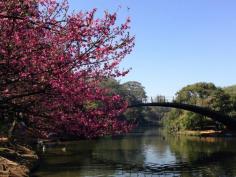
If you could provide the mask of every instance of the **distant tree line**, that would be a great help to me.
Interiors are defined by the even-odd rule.
[[[131,108],[126,111],[120,118],[128,121],[137,123],[139,126],[154,125],[161,125],[165,127],[170,131],[191,130],[216,129],[224,129],[225,127],[221,124],[212,120],[205,116],[188,111],[183,110],[179,109],[160,107],[140,107],[136,108]],[[187,85],[177,92],[173,100],[173,101],[178,102],[206,107],[229,115],[236,118],[236,85],[228,87],[221,88],[214,85],[213,83],[200,82],[191,85]],[[155,97],[148,98],[145,91],[145,87],[140,83],[136,81],[130,81],[122,83],[112,78],[108,78],[110,79],[105,79],[102,83],[103,87],[108,88],[112,90],[111,94],[118,94],[130,105],[145,102],[166,102],[166,96],[158,95]]]
[[[103,87],[105,87],[111,89],[112,91],[111,93],[120,95],[123,99],[127,101],[129,106],[130,105],[145,102],[147,102],[148,97],[147,96],[145,91],[145,87],[139,82],[135,81],[129,81],[121,84],[120,82],[112,78],[108,78],[110,79],[105,79],[102,83]],[[137,123],[138,125],[139,126],[156,125],[160,123],[160,121],[163,117],[170,109],[171,108],[157,107],[140,107],[138,108],[133,108],[127,109],[125,113],[123,114],[121,118],[131,122]],[[151,98],[153,102],[159,101],[165,98],[162,96],[156,96],[155,98]]]

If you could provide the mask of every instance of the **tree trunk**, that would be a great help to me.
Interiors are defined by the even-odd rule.
[[[12,139],[14,130],[17,123],[17,122],[16,118],[15,118],[11,125],[11,126],[8,131],[8,139],[11,143]]]

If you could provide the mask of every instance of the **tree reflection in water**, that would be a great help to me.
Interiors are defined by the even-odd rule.
[[[149,128],[149,130],[140,130],[123,137],[117,137],[113,138],[109,137],[95,140],[86,140],[74,142],[67,142],[62,145],[67,147],[67,152],[62,152],[60,146],[48,147],[46,152],[43,156],[42,164],[38,171],[35,175],[47,177],[61,176],[66,177],[89,176],[174,176],[182,176],[186,177],[191,176],[236,176],[236,139],[232,138],[206,138],[166,135],[161,129],[155,128]]]

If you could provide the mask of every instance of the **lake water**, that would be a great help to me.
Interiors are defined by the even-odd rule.
[[[187,177],[194,176],[199,177],[203,176],[222,177],[227,177],[236,176],[236,138],[216,138],[210,137],[206,138],[183,136],[166,135],[160,128],[148,128],[139,130],[122,137],[118,137],[114,138],[108,137],[95,140],[85,140],[70,142],[66,142],[55,146],[46,147],[46,151],[42,154],[42,161],[38,171],[34,174],[39,177],[100,177],[119,177],[123,176],[140,177],[146,177],[163,176],[167,177],[180,176]]]

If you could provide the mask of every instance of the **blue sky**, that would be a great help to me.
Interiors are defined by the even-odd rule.
[[[89,10],[93,8],[98,8],[98,15],[105,10],[112,12],[118,11],[118,21],[124,21],[129,15],[131,18],[131,33],[136,36],[136,44],[132,54],[126,57],[120,67],[127,68],[133,67],[131,71],[126,77],[121,79],[121,82],[132,80],[141,82],[145,88],[148,96],[162,95],[173,96],[175,92],[182,88],[183,86],[197,82],[212,82],[219,86],[227,86],[236,84],[236,0],[139,0],[69,0],[72,11]]]

